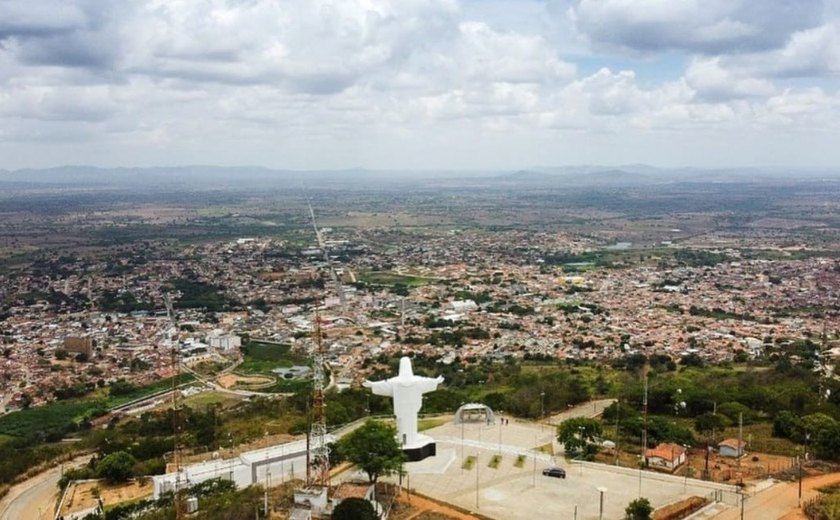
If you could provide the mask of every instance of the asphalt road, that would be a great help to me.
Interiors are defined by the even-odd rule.
[[[590,401],[575,406],[564,412],[548,417],[545,422],[552,425],[558,425],[565,420],[577,417],[594,417],[603,413],[604,409],[617,400],[613,399],[601,399],[603,400]]]
[[[744,506],[744,520],[776,520],[790,518],[797,518],[796,512],[799,504],[799,482],[778,484],[746,499]],[[816,477],[807,478],[803,480],[803,499],[807,500],[816,496],[818,487],[840,484],[840,473],[833,473]],[[713,520],[738,520],[740,516],[740,508],[733,508],[716,515]]]
[[[13,487],[10,491],[0,502],[0,520],[51,520],[58,496],[58,484],[61,474],[61,467],[59,466],[43,472]],[[83,465],[91,458],[87,455],[73,460],[64,467]]]

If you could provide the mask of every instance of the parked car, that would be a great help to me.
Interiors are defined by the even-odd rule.
[[[549,468],[543,469],[542,474],[545,476],[547,476],[566,479],[566,473],[565,469],[557,467],[551,467]]]

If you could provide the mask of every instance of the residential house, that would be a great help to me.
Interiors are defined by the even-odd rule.
[[[645,450],[645,461],[651,469],[657,469],[672,472],[686,461],[686,450],[684,447],[674,443],[661,443],[654,448]]]

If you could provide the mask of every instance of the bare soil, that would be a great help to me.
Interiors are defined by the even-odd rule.
[[[71,484],[62,508],[62,514],[67,515],[74,512],[87,510],[97,505],[97,494],[105,505],[112,505],[139,499],[153,495],[153,482],[149,480],[142,484],[135,481],[116,485],[109,485],[102,481],[93,481]]]

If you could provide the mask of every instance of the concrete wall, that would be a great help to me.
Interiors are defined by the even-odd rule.
[[[627,468],[618,466],[579,461],[572,461],[572,464],[579,465],[588,468],[631,476],[639,476],[640,469]],[[708,489],[711,491],[718,490],[736,493],[738,490],[737,486],[690,478],[687,481],[689,485]],[[648,471],[641,471],[643,478],[647,480],[656,480],[673,483],[682,484],[686,481],[685,477],[678,476]]]

